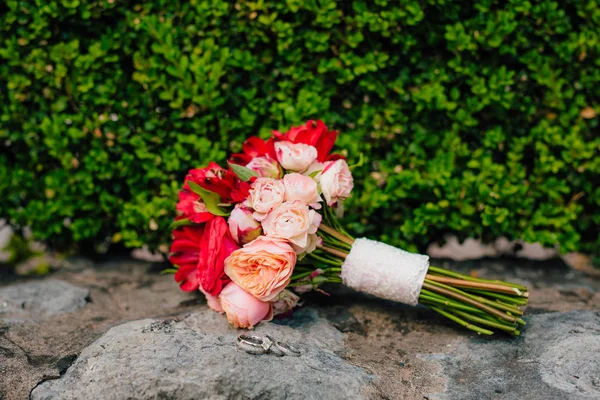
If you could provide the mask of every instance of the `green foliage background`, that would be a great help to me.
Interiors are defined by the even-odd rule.
[[[157,0],[153,1],[7,0],[0,7],[0,211],[16,227],[30,226],[35,236],[59,248],[94,246],[98,249],[113,243],[156,248],[168,242],[176,195],[187,169],[226,159],[227,152],[238,150],[245,137],[295,125],[316,117],[343,133],[338,143],[354,162],[363,151],[368,162],[355,172],[357,185],[353,199],[347,203],[347,218],[355,234],[376,237],[415,250],[450,233],[487,240],[502,236],[596,254],[600,246],[600,134],[600,10],[596,1],[382,1],[281,0],[277,1]]]

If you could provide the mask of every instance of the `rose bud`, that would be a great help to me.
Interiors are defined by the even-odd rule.
[[[327,162],[320,178],[320,181],[322,192],[329,206],[333,206],[338,200],[348,198],[353,188],[353,178],[350,170],[345,160],[341,159],[335,161]]]
[[[239,204],[232,210],[228,220],[229,230],[233,238],[238,244],[243,245],[250,242],[258,237],[262,232],[261,224],[253,218],[253,211]]]
[[[283,173],[282,169],[277,161],[267,156],[263,157],[254,157],[245,167],[248,168],[258,173],[260,177],[266,177],[271,178],[280,179]]]
[[[219,298],[222,308],[225,312],[228,320],[235,328],[251,328],[263,320],[271,320],[273,315],[271,303],[260,301],[250,294],[246,292],[240,287],[234,283],[230,283],[220,293]]]
[[[275,142],[275,150],[277,159],[284,169],[291,171],[304,172],[317,157],[317,149],[313,146],[301,143],[294,143],[287,141]]]
[[[300,297],[288,290],[282,290],[276,298],[272,300],[273,308],[273,316],[277,315],[284,314],[290,311],[297,306],[300,299]]]

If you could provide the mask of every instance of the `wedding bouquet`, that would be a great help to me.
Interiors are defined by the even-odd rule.
[[[305,125],[294,127],[285,133],[275,131],[268,141],[252,136],[243,144],[242,153],[231,155],[226,169],[212,162],[205,168],[190,170],[179,195],[170,258],[175,279],[184,291],[202,291],[212,309],[225,314],[232,325],[238,328],[250,328],[263,320],[270,320],[274,315],[288,313],[298,304],[301,294],[318,288],[325,283],[342,283],[356,290],[379,297],[411,305],[421,304],[477,333],[490,335],[499,330],[518,336],[523,314],[522,308],[528,301],[528,288],[512,283],[479,279],[431,266],[427,256],[407,252],[383,243],[363,238],[353,239],[342,226],[343,201],[351,195],[353,184],[351,169],[342,155],[332,153],[338,132],[329,130],[322,121],[308,121]]]

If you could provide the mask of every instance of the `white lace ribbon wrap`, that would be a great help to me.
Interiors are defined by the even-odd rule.
[[[344,284],[349,287],[358,291],[370,294],[380,298],[391,300],[411,305],[417,305],[419,296],[429,265],[429,256],[411,253],[380,242],[359,237],[354,243],[342,266],[341,276]]]

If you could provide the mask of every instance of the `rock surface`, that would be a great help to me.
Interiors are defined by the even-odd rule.
[[[41,383],[32,393],[32,400],[93,398],[95,394],[102,393],[103,399],[146,398],[202,399],[363,399],[359,390],[369,382],[369,376],[363,369],[349,364],[334,353],[343,349],[343,335],[318,317],[314,311],[306,310],[299,316],[305,320],[301,330],[274,324],[262,324],[255,334],[267,334],[296,346],[302,350],[301,357],[277,357],[270,355],[250,355],[236,348],[235,339],[239,333],[228,327],[224,320],[207,309],[178,322],[171,320],[164,321],[144,320],[130,322],[113,328],[82,352],[78,359],[62,378]]]
[[[44,314],[47,316],[52,316],[63,313],[73,312],[85,306],[90,295],[89,289],[81,288],[60,280],[48,279],[49,280],[29,282],[6,287],[0,289],[0,315],[9,313],[26,315],[39,314]]]
[[[481,338],[462,342],[449,353],[430,355],[423,358],[441,363],[443,367],[442,372],[448,379],[444,393],[430,396],[431,399],[479,399],[499,397],[505,399],[600,399],[600,311],[575,311],[566,313],[551,313],[535,315],[528,319],[528,326],[521,337],[507,341],[500,341]]]
[[[56,280],[90,292],[85,306],[54,314],[38,307],[7,306],[0,315],[0,400],[68,398],[114,398],[279,398],[342,398],[397,399],[577,399],[600,398],[598,377],[600,282],[571,269],[559,261],[527,262],[520,260],[483,260],[459,263],[441,262],[433,264],[486,278],[499,277],[531,286],[526,325],[519,339],[507,337],[484,338],[463,329],[423,307],[408,307],[364,296],[340,287],[329,287],[331,298],[315,292],[304,297],[305,306],[291,317],[258,326],[256,333],[267,332],[302,348],[305,354],[297,359],[246,355],[232,345],[239,332],[229,328],[224,318],[208,310],[201,295],[180,292],[171,277],[157,274],[166,266],[115,258],[98,264],[85,260],[71,260],[70,267],[32,283],[56,285]],[[3,275],[0,293],[19,293],[26,304],[35,304],[38,292],[15,290],[25,283],[22,278]]]

